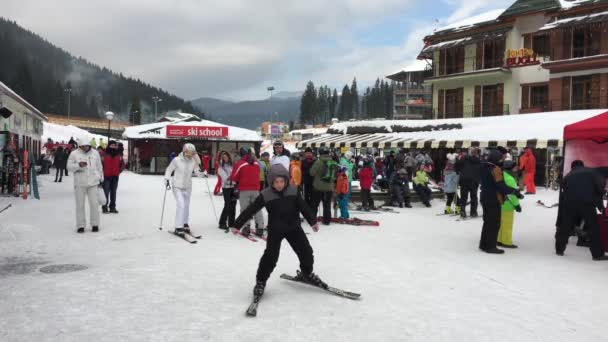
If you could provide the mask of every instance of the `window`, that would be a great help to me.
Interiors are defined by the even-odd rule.
[[[485,69],[501,67],[504,64],[505,40],[500,40],[496,41],[488,41],[484,42],[483,61],[483,67],[477,69]]]
[[[586,76],[572,77],[571,110],[585,109],[592,109],[592,92],[591,88],[592,78],[590,75]]]
[[[445,118],[456,118],[463,117],[463,88],[459,88],[457,89],[449,89],[445,90]]]
[[[458,47],[446,49],[441,51],[440,66],[440,75],[446,75],[464,72],[464,56],[465,54],[463,45]]]
[[[530,86],[530,107],[539,107],[543,108],[547,106],[548,100],[549,89],[548,85],[538,85],[536,86]]]
[[[572,57],[577,58],[598,55],[600,52],[601,31],[600,27],[596,25],[597,26],[588,26],[580,27],[573,29],[572,34]]]
[[[536,55],[541,56],[548,56],[549,54],[549,42],[548,35],[535,35],[532,39],[532,49]]]

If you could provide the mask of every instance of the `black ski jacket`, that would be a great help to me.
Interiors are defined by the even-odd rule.
[[[459,181],[461,184],[465,183],[475,183],[479,184],[481,177],[481,162],[479,158],[475,156],[466,156],[463,160],[459,160],[456,162],[454,167],[456,172],[459,174]]]

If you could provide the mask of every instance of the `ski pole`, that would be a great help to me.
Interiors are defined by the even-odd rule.
[[[219,221],[219,218],[218,218],[214,202],[213,197],[211,193],[210,188],[208,182],[208,177],[205,177],[205,181],[208,192],[212,206],[213,211],[216,218],[216,221]]]
[[[163,198],[163,203],[162,207],[160,223],[159,228],[159,230],[162,230],[163,226],[163,222],[164,214],[165,205],[167,190],[169,189],[165,188],[165,190]]]

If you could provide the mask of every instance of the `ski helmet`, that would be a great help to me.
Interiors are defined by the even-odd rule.
[[[503,169],[506,170],[511,170],[515,167],[515,163],[511,160],[505,160],[503,163]]]
[[[250,154],[250,152],[248,148],[244,146],[242,146],[241,148],[240,146],[239,153],[241,157],[242,157],[246,155]]]
[[[183,151],[187,151],[196,152],[196,148],[193,144],[189,143],[185,143],[183,147]]]
[[[284,147],[284,145],[282,141],[281,140],[277,140],[273,143],[273,147]]]
[[[322,155],[328,155],[330,152],[328,147],[324,146],[323,146],[319,148],[319,154]]]

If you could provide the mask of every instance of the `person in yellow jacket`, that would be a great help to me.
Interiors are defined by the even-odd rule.
[[[289,173],[290,175],[290,184],[294,185],[298,190],[299,191],[301,190],[302,180],[302,175],[301,162],[298,155],[294,153],[291,157]]]
[[[512,234],[514,219],[514,211],[521,212],[521,207],[519,203],[519,199],[513,194],[508,195],[501,208],[501,223],[497,241],[497,245],[504,248],[516,248],[518,247],[512,243]],[[510,160],[503,161],[503,178],[506,186],[514,189],[518,189],[518,184],[516,178],[512,176],[512,172],[516,172],[516,167],[514,162]]]
[[[421,202],[427,207],[431,207],[430,201],[431,199],[431,191],[428,186],[429,180],[428,176],[426,172],[424,163],[420,163],[418,167],[415,177],[413,179],[414,189],[416,193],[417,193],[419,197]]]

